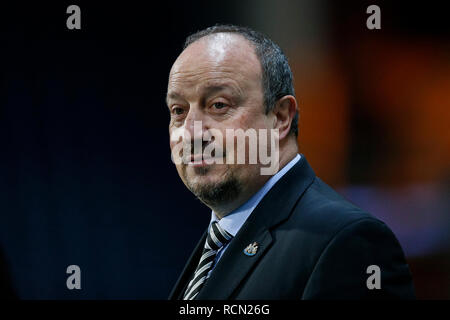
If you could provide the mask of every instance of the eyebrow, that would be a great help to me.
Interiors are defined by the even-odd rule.
[[[228,89],[231,89],[232,92],[240,96],[242,95],[240,90],[233,85],[232,85],[228,83],[223,83],[219,84],[213,84],[207,85],[201,88],[201,92],[202,91],[204,95],[211,95],[217,92]],[[179,93],[175,91],[171,91],[167,93],[166,100],[166,104],[169,105],[169,100],[172,99],[174,100],[179,99],[183,99],[182,95]]]
[[[165,101],[166,99],[166,104],[169,105],[169,100],[171,99],[175,100],[177,99],[181,99],[181,95],[178,93],[174,91],[171,91],[167,93],[166,97]]]

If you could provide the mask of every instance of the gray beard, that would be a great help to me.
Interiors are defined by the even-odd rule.
[[[230,174],[223,180],[218,183],[214,184],[196,185],[191,185],[188,179],[186,179],[189,189],[197,198],[208,206],[212,207],[217,206],[230,202],[234,200],[241,194],[242,188],[240,181],[232,174]],[[195,168],[196,174],[201,175],[206,175],[210,169],[201,167],[199,168]]]

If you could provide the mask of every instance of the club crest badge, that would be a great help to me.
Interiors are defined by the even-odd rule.
[[[249,244],[243,251],[244,254],[248,256],[253,256],[255,255],[257,251],[259,246],[257,242],[252,242],[254,243]]]

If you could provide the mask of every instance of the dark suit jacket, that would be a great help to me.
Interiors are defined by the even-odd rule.
[[[231,242],[198,295],[196,299],[345,299],[392,298],[410,299],[415,298],[411,275],[398,241],[390,229],[382,222],[344,199],[315,175],[303,155],[299,162],[284,175],[264,197]],[[206,236],[206,231],[194,250],[168,299],[182,299],[183,292],[199,261]],[[371,265],[376,265],[380,268],[381,288],[369,290],[366,284],[367,279],[372,275],[372,270],[368,275],[367,268]],[[257,241],[260,247],[254,256],[245,255],[243,251],[249,244]]]

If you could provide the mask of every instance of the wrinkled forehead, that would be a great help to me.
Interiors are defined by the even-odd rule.
[[[189,45],[180,55],[172,66],[169,77],[169,86],[179,84],[180,82],[193,84],[211,77],[219,81],[221,77],[233,79],[237,81],[261,81],[261,67],[253,46],[247,39],[240,35],[228,33],[216,33],[202,38]]]

